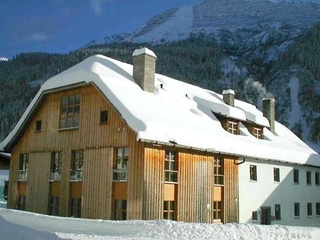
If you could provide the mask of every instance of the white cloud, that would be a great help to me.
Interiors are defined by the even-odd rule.
[[[112,0],[90,0],[90,3],[91,7],[95,14],[97,14],[97,15],[102,13],[103,7],[104,4],[107,3],[111,3],[114,1]]]
[[[48,35],[40,33],[33,33],[35,34],[28,35],[25,39],[26,41],[33,42],[45,41],[49,39],[50,37]]]

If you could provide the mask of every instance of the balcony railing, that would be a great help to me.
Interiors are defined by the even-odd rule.
[[[128,169],[113,169],[113,181],[127,181],[128,177]]]
[[[18,170],[18,181],[27,181],[28,173],[28,171],[26,170]]]

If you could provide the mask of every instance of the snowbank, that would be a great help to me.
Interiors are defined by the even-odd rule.
[[[0,223],[1,229],[0,233],[1,239],[22,239],[26,240],[30,239],[59,239],[51,233],[55,232],[58,237],[62,239],[84,240],[127,239],[147,240],[150,239],[163,239],[167,240],[176,239],[217,239],[221,240],[260,239],[320,239],[320,228],[315,228],[283,226],[276,225],[270,226],[264,226],[248,224],[215,224],[189,223],[171,221],[165,220],[144,221],[138,220],[124,221],[92,220],[56,217],[0,208]],[[7,230],[3,231],[4,227]],[[24,238],[17,238],[22,236]]]

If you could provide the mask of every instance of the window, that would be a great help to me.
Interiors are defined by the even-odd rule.
[[[100,123],[104,123],[108,122],[108,111],[106,110],[102,111],[100,113]]]
[[[19,158],[19,162],[18,177],[18,181],[27,181],[28,171],[29,154],[25,153],[27,154],[20,154]]]
[[[294,185],[295,184],[299,184],[299,170],[298,169],[294,169],[293,176]]]
[[[281,208],[280,204],[275,204],[275,220],[281,220]]]
[[[60,123],[59,125],[60,129],[68,128],[72,128],[79,127],[79,123],[80,105],[80,95],[76,95],[66,96],[62,96],[60,100]]]
[[[255,165],[250,165],[250,180],[255,181],[257,181],[257,166]]]
[[[280,182],[280,169],[279,168],[275,168],[273,169],[274,177],[274,182]]]
[[[72,181],[82,181],[83,166],[84,160],[84,155],[83,151],[72,151],[71,169],[71,173],[70,178]]]
[[[17,209],[20,210],[25,211],[26,209],[26,196],[24,195],[20,195],[18,196]]]
[[[41,131],[42,129],[42,122],[43,121],[39,120],[37,121],[36,122],[35,129],[36,133],[37,131]]]
[[[223,162],[223,158],[214,158],[214,184],[217,185],[223,185],[224,183],[224,179]]]
[[[70,216],[76,218],[81,218],[81,198],[71,198],[71,209],[70,207],[71,212]]]
[[[306,171],[306,183],[307,185],[311,185],[311,171]]]
[[[238,131],[239,127],[237,126],[239,126],[238,122],[233,121],[229,120],[227,122],[227,131],[235,135],[238,135]]]
[[[50,202],[49,215],[55,216],[59,216],[59,204],[60,200],[59,197],[51,197]]]
[[[315,185],[318,186],[320,185],[320,173],[318,172],[316,172],[315,175]]]
[[[165,181],[168,182],[177,182],[178,178],[177,176],[178,174],[177,168],[178,169],[176,156],[176,152],[174,151],[165,150]]]
[[[51,155],[50,173],[50,180],[53,181],[60,181],[61,179],[62,160],[62,153],[60,152],[52,152]]]
[[[262,128],[258,127],[253,127],[252,131],[252,135],[257,138],[260,139],[264,138],[263,137],[263,132]]]
[[[114,165],[113,174],[113,180],[116,181],[127,181],[128,177],[128,170],[129,152],[129,148],[117,148],[116,151],[116,157]]]
[[[252,211],[252,219],[253,221],[257,221],[258,219],[258,215],[257,211]]]
[[[318,203],[320,202],[316,203],[316,215],[319,216],[320,216],[320,203]]]
[[[114,220],[126,220],[127,204],[127,200],[114,200]]]
[[[294,216],[296,217],[300,217],[300,203],[294,203]]]
[[[174,201],[164,201],[164,208],[163,215],[163,219],[175,220],[175,206]]]
[[[312,216],[312,203],[307,203],[307,216],[310,217]]]
[[[221,217],[222,213],[221,215],[222,209],[222,202],[220,201],[214,201],[214,205],[213,214],[214,220],[221,220]]]

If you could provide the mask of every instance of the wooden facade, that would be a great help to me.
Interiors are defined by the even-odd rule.
[[[90,84],[85,86],[48,93],[44,94],[41,102],[17,143],[12,149],[12,162],[10,166],[10,176],[8,208],[17,209],[22,195],[26,197],[25,210],[49,215],[50,201],[52,197],[59,197],[59,216],[72,216],[71,200],[77,198],[81,199],[81,217],[95,219],[115,219],[115,210],[116,200],[125,201],[126,206],[123,210],[127,219],[162,219],[164,215],[164,205],[166,201],[174,203],[174,219],[187,222],[238,222],[238,168],[235,162],[237,157],[223,156],[189,149],[160,145],[137,141],[135,132],[128,126],[119,113],[108,100],[108,96],[104,96],[95,86]],[[65,129],[59,129],[61,102],[61,97],[76,95],[80,96],[79,126]],[[118,148],[129,148],[129,162],[125,181],[113,181],[116,152]],[[176,152],[177,170],[177,182],[166,182],[164,173],[165,163],[165,154],[167,150]],[[82,179],[77,181],[70,180],[71,174],[72,154],[75,150],[84,152]],[[50,180],[50,169],[53,152],[61,152],[62,159],[61,174],[61,179],[57,181]],[[219,157],[223,159],[224,184],[216,184],[214,178],[214,160]],[[19,181],[20,154],[28,154],[29,158],[26,181]],[[221,203],[221,217],[214,219],[214,207],[217,202]],[[108,121],[102,123],[100,117],[101,111],[107,111]]]

